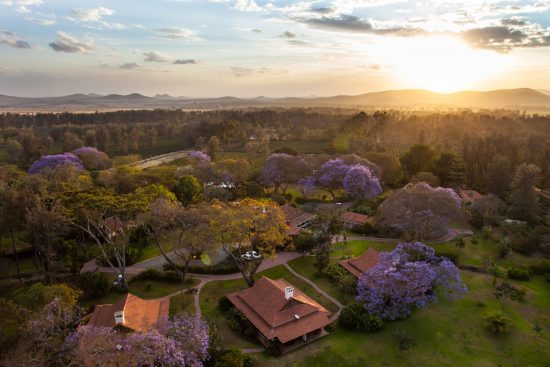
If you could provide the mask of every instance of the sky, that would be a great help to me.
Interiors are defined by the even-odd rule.
[[[150,95],[167,93],[174,96],[201,97],[237,96],[242,97],[327,96],[345,94],[351,95],[390,89],[427,89],[442,92],[525,87],[550,90],[550,1],[467,1],[327,0],[294,1],[284,0],[99,0],[0,0],[0,94],[20,96],[55,96],[75,93],[126,94],[135,92]]]

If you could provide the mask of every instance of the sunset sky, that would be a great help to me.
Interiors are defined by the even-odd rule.
[[[229,95],[247,97],[263,95],[267,97],[351,94],[390,89],[418,88],[446,92],[468,89],[483,90],[522,87],[550,89],[550,1],[436,1],[346,0],[304,1],[272,0],[120,0],[114,1],[0,0],[0,94],[23,96],[49,96],[76,93],[168,93],[172,95],[196,97]]]

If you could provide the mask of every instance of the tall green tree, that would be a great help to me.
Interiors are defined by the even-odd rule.
[[[510,191],[510,187],[513,176],[513,171],[510,159],[501,154],[498,154],[493,157],[492,161],[488,164],[486,174],[486,182],[487,190],[502,199],[505,199],[508,195]]]
[[[402,167],[406,173],[408,177],[410,177],[421,171],[433,171],[435,162],[437,155],[433,149],[426,145],[418,144],[413,146],[400,158],[400,162]]]
[[[541,170],[536,166],[532,164],[523,163],[516,169],[511,186],[511,193],[510,198],[511,204],[509,209],[509,213],[513,218],[526,221],[526,222],[531,223],[535,222],[537,218],[537,206],[538,198],[535,189],[540,177]]]
[[[196,177],[192,175],[183,175],[179,180],[175,186],[173,190],[175,194],[177,199],[185,206],[195,203],[197,203],[203,199],[203,194],[204,190],[202,185]]]

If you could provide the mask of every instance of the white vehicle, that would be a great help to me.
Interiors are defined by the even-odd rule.
[[[249,251],[241,255],[243,259],[247,260],[251,260],[253,256],[252,255]]]
[[[261,255],[256,251],[252,251],[251,253],[253,258],[256,259],[260,259],[261,257]]]

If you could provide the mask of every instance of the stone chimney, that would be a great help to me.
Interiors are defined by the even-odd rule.
[[[285,299],[287,299],[287,300],[293,297],[294,292],[294,288],[290,286],[289,286],[285,288]]]
[[[125,320],[124,317],[124,312],[122,311],[116,311],[114,314],[115,319],[115,323],[116,325],[121,324],[123,324]]]

